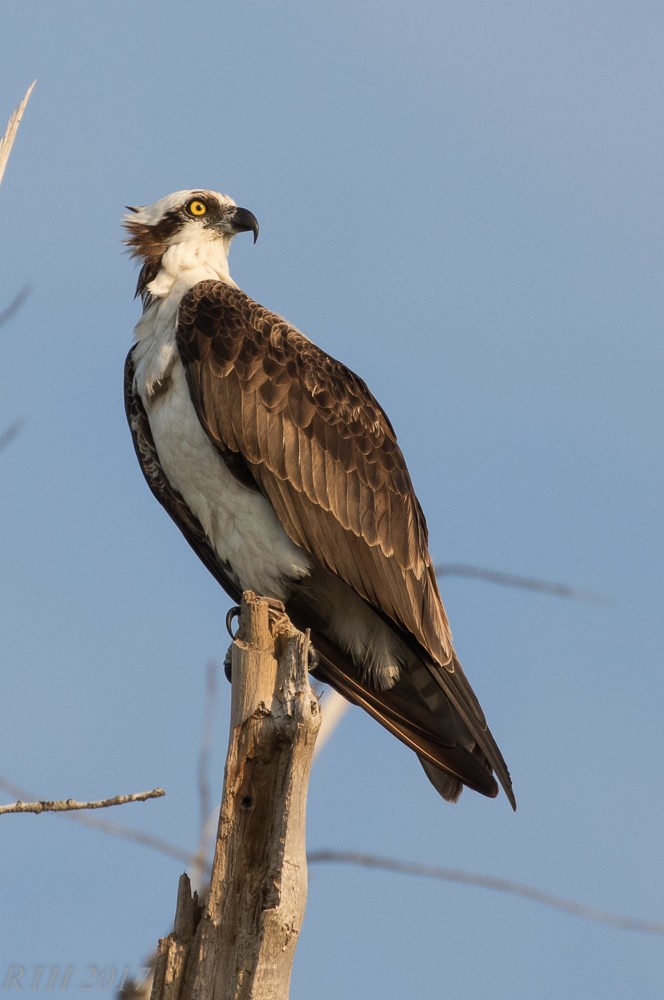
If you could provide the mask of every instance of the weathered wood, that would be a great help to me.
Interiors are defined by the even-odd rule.
[[[287,1000],[293,956],[304,914],[307,886],[305,819],[309,773],[320,720],[319,706],[308,682],[308,638],[292,628],[286,616],[269,608],[266,601],[247,591],[243,597],[239,633],[232,646],[232,687],[231,728],[214,863],[208,900],[195,932],[186,963],[181,962],[181,946],[187,934],[177,933],[177,924],[191,912],[191,896],[180,892],[175,932],[159,944],[162,953],[152,995],[154,1000],[176,996],[182,1000]]]
[[[179,881],[174,930],[168,937],[160,940],[155,963],[151,996],[164,1000],[178,1000],[182,986],[194,936],[202,911],[198,904],[197,894],[192,892],[189,877],[184,872]]]

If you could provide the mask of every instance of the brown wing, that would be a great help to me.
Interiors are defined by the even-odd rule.
[[[449,627],[440,599],[428,548],[426,525],[392,427],[363,381],[276,315],[256,304],[245,293],[222,282],[202,281],[183,298],[179,311],[177,339],[194,403],[203,426],[216,446],[225,452],[239,452],[291,538],[429,651],[439,664],[450,663],[452,651]]]
[[[341,363],[326,354],[282,318],[261,307],[240,290],[223,282],[205,281],[195,285],[182,300],[178,315],[177,341],[197,415],[211,440],[228,460],[230,453],[240,456],[254,481],[268,498],[290,538],[341,579],[398,628],[405,640],[420,651],[431,675],[452,704],[512,798],[509,775],[478,702],[454,654],[448,623],[441,601],[429,552],[426,523],[390,422],[364,382]],[[363,699],[350,689],[343,692],[358,701],[405,742],[422,746],[399,733],[399,710],[388,693],[372,692]]]
[[[126,357],[124,376],[125,409],[136,453],[142,472],[151,491],[179,528],[192,548],[219,583],[238,604],[242,593],[229,572],[229,568],[224,566],[209,543],[202,527],[179,493],[173,489],[162,470],[145,409],[140,398],[134,389],[133,347]]]

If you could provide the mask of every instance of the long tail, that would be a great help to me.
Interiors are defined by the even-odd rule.
[[[312,638],[320,659],[313,675],[329,684],[350,701],[360,706],[397,738],[416,752],[427,776],[442,797],[451,802],[458,800],[464,785],[486,796],[495,797],[499,790],[492,765],[438,683],[434,671],[441,669],[413,659],[394,686],[386,690],[371,689],[361,681],[352,665],[324,635],[317,634]],[[489,730],[485,726],[482,741],[492,749],[491,757],[510,803],[516,808],[509,772]]]

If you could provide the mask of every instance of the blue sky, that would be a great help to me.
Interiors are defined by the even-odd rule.
[[[0,117],[5,120],[33,78],[38,80],[0,190],[1,306],[29,282],[28,302],[1,332],[0,430],[22,416],[21,433],[0,454],[3,511],[0,654],[3,669],[2,776],[45,798],[92,798],[164,785],[168,797],[108,816],[195,850],[198,839],[197,759],[208,662],[224,659],[226,599],[151,497],[136,465],[122,409],[122,365],[138,315],[134,268],[121,249],[123,205],[147,203],[180,188],[203,186],[228,192],[261,220],[261,238],[236,240],[230,265],[239,284],[364,376],[392,418],[428,520],[433,558],[557,580],[607,596],[611,606],[572,602],[453,577],[442,582],[458,650],[511,769],[520,810],[466,792],[455,808],[438,800],[412,756],[357,710],[349,713],[314,767],[310,791],[308,847],[360,850],[513,878],[623,914],[664,920],[662,768],[662,341],[663,11],[651,3],[303,3],[40,2],[4,0],[0,49]],[[292,996],[298,998],[490,997],[524,1000],[581,996],[661,998],[664,963],[659,939],[611,930],[487,891],[347,868],[312,867],[307,915],[295,961]],[[181,862],[53,816],[7,816],[0,825],[0,977],[10,964],[72,964],[80,986],[88,967],[136,968],[171,924]],[[221,687],[211,784],[221,782],[229,692]]]

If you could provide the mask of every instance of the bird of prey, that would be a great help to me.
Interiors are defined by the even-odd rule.
[[[495,775],[516,808],[508,769],[455,653],[428,548],[427,526],[390,421],[363,380],[281,317],[253,301],[229,276],[228,255],[233,236],[247,230],[258,236],[257,218],[224,194],[202,189],[176,192],[146,207],[130,207],[125,222],[129,251],[142,262],[137,288],[144,307],[125,366],[125,404],[136,453],[148,485],[213,576],[237,603],[246,588],[283,603],[290,618],[301,629],[310,628],[318,660],[313,673],[367,712],[416,753],[430,781],[445,799],[455,802],[465,785],[491,798],[499,793]]]

